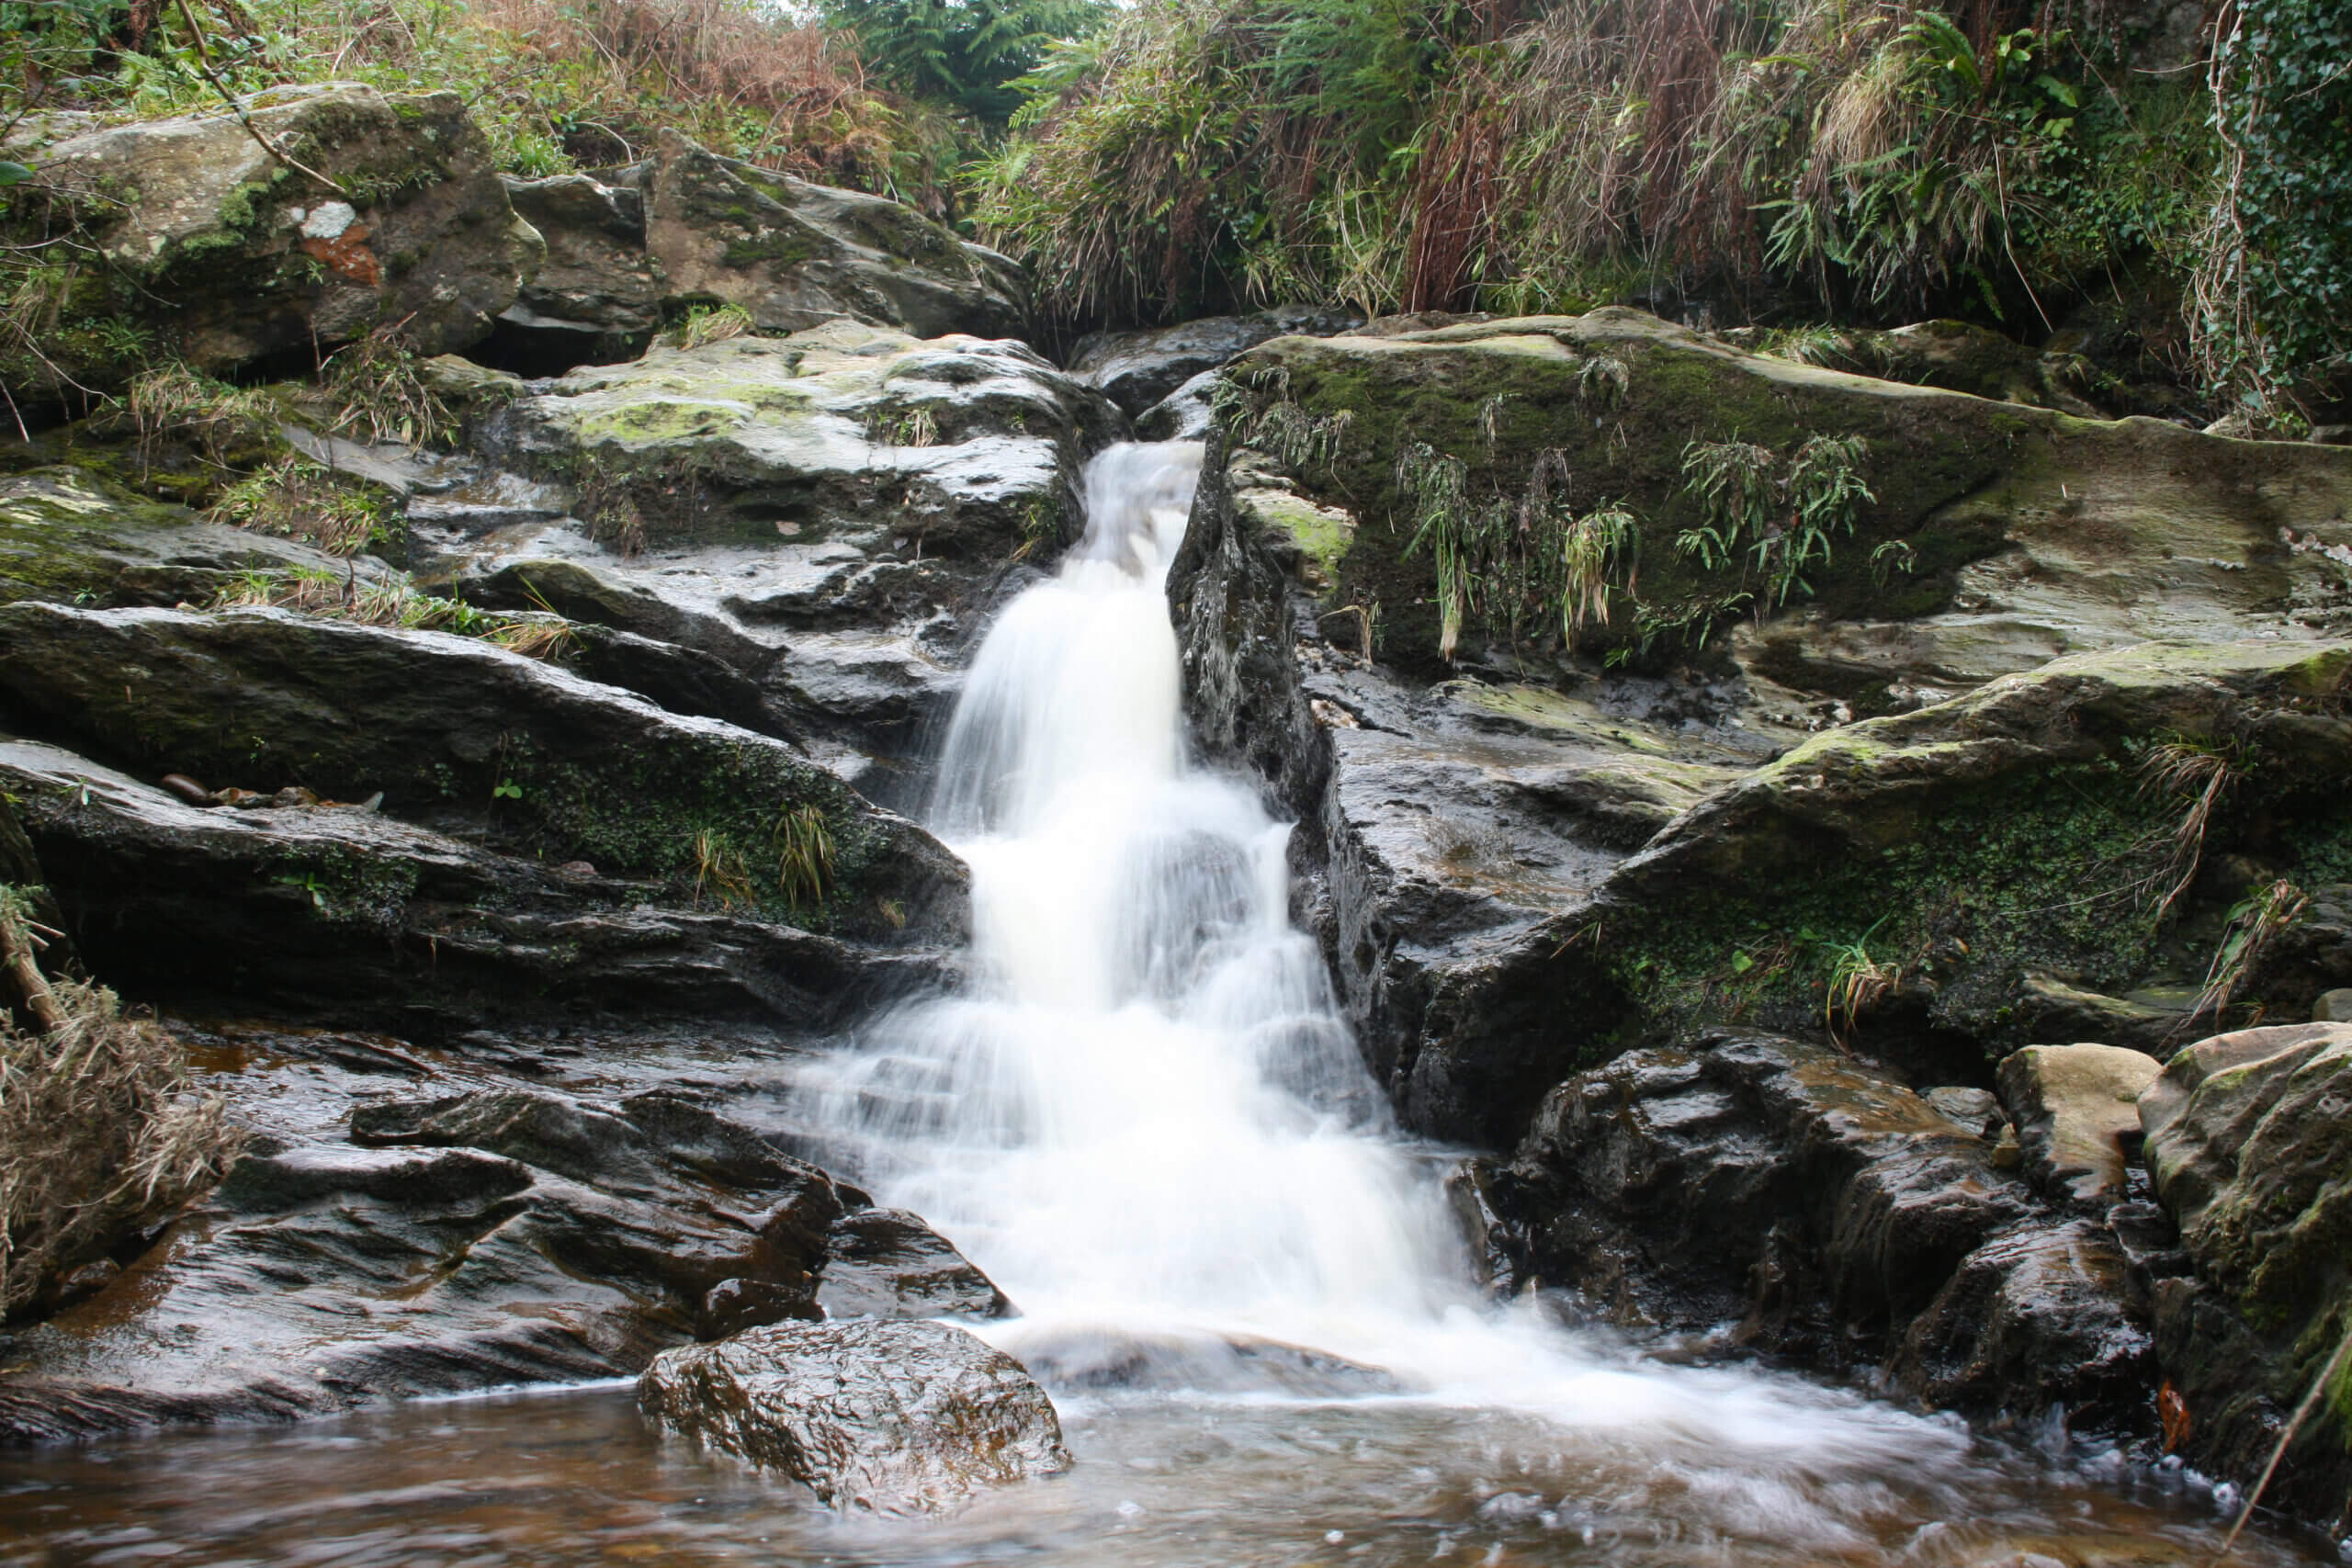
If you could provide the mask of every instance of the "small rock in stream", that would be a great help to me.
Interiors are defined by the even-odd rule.
[[[863,1319],[826,1324],[788,1323],[751,1329],[722,1342],[672,1349],[658,1356],[639,1382],[639,1403],[650,1419],[752,1464],[802,1481],[833,1509],[898,1515],[949,1511],[985,1487],[1060,1472],[1071,1462],[1049,1397],[1019,1362],[963,1330],[940,1323]]]

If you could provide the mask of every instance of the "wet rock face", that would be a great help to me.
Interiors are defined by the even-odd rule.
[[[2037,1417],[2056,1403],[2086,1425],[2136,1421],[2149,1369],[2150,1337],[2122,1288],[2128,1260],[2104,1225],[2052,1216],[2023,1182],[2001,1171],[1979,1127],[1959,1125],[1895,1078],[1828,1047],[1762,1035],[1703,1038],[1694,1049],[1641,1049],[1572,1078],[1550,1095],[1513,1159],[1474,1179],[1496,1227],[1488,1241],[1518,1277],[1575,1291],[1597,1309],[1631,1325],[1695,1329],[1736,1320],[1740,1341],[1840,1365],[1883,1363],[1894,1385],[1917,1397],[1982,1414]]]
[[[88,192],[90,237],[131,286],[116,299],[96,281],[85,314],[124,316],[158,333],[192,367],[219,373],[285,350],[335,345],[392,322],[427,354],[479,342],[541,261],[541,240],[515,213],[460,98],[452,93],[387,96],[363,85],[271,90],[248,101],[254,125],[342,187],[334,191],[271,160],[232,114],[209,113],[94,131],[51,145],[41,157],[44,178],[64,193]],[[119,355],[77,355],[68,333],[63,368],[95,386],[119,386],[127,373]]]
[[[865,1209],[842,1215],[833,1224],[829,1243],[831,1260],[817,1298],[826,1318],[956,1315],[993,1318],[1015,1315],[1012,1304],[990,1280],[917,1215],[903,1210]]]
[[[69,925],[99,971],[143,998],[195,1008],[448,1037],[481,1027],[665,1019],[753,1021],[795,1040],[831,1029],[883,998],[952,981],[953,966],[938,946],[887,949],[810,932],[761,913],[699,906],[686,890],[601,873],[586,863],[559,864],[401,822],[361,804],[197,807],[164,790],[43,743],[0,740],[0,783],[17,798]]]
[[[2299,449],[2259,483],[2237,448],[2153,426],[2055,426],[2041,412],[1751,357],[1625,311],[1476,323],[1391,337],[1284,338],[1250,352],[1236,371],[1281,406],[1231,411],[1227,435],[1285,446],[1266,422],[1327,432],[1296,453],[1233,448],[1212,459],[1171,587],[1195,721],[1209,748],[1253,769],[1311,830],[1293,840],[1320,896],[1309,904],[1370,1062],[1411,1127],[1507,1147],[1549,1084],[1636,1041],[1687,1037],[1720,1019],[1732,994],[1761,1027],[1820,1028],[1830,946],[1868,953],[1886,985],[1864,1027],[1946,1082],[2031,1042],[2071,1038],[2155,1046],[2180,1020],[2122,998],[2177,977],[2131,882],[2170,807],[2132,778],[2154,736],[2237,733],[2277,756],[2260,792],[2237,798],[2222,837],[2242,834],[2306,887],[2326,880],[2330,778],[2351,767],[2345,647],[2310,597],[2338,592],[2314,549],[2275,554],[2278,526],[2334,538],[2352,469]],[[1915,709],[1854,723],[1870,705],[1816,664],[1753,657],[1734,638],[1736,668],[1640,675],[1565,657],[1545,627],[1507,648],[1469,627],[1456,664],[1435,661],[1427,550],[1411,550],[1413,508],[1395,479],[1396,455],[1416,440],[1462,458],[1473,491],[1512,495],[1544,451],[1565,451],[1581,505],[1624,498],[1651,531],[1690,509],[1679,449],[1645,453],[1634,433],[1664,410],[1672,428],[1758,431],[1770,400],[1788,442],[1832,430],[1912,454],[1898,471],[1871,472],[1877,509],[1858,526],[1951,554],[1951,568],[1852,581],[1756,632],[1830,640],[1877,624],[1989,650],[1940,596],[2013,545],[2036,559],[2029,585],[2064,629],[2010,661],[1913,670],[1899,648],[1857,644],[1856,663]],[[2061,478],[2074,521],[2111,509],[2132,524],[2096,560],[2012,511],[1997,528],[1981,499],[2012,480],[1984,465],[2011,427]],[[1706,586],[1656,531],[1643,536],[1638,600],[1585,626],[1585,655]],[[2335,950],[2309,921],[2279,939],[2278,1001],[2293,1006],[2328,983]],[[2120,604],[2161,602],[2168,630],[2245,640],[2057,657],[2066,647],[2146,638],[2144,618],[2086,629]],[[2120,579],[2196,536],[2198,557],[2245,565],[2156,585]]]
[[[1502,1146],[1515,1139],[1543,1092],[1575,1065],[1574,1043],[1558,1030],[1569,972],[1550,961],[1571,921],[1618,863],[1672,817],[1760,756],[1759,737],[1660,716],[1657,682],[1564,693],[1521,679],[1466,680],[1424,690],[1364,659],[1361,612],[1334,604],[1335,565],[1348,550],[1355,519],[1304,499],[1251,454],[1226,455],[1214,445],[1170,587],[1190,705],[1202,743],[1258,771],[1283,810],[1302,819],[1293,851],[1318,892],[1306,912],[1323,944],[1369,1066],[1409,1125],[1434,1135]]]
[[[1029,308],[1020,270],[1002,257],[967,243],[908,207],[883,197],[823,186],[709,152],[666,130],[643,178],[647,249],[671,299],[714,299],[742,306],[763,332],[792,333],[842,317],[931,337],[961,333],[987,338],[1019,337]]]
[[[157,775],[172,771],[268,792],[294,784],[346,802],[381,793],[387,811],[408,821],[629,876],[694,876],[690,851],[697,831],[722,831],[736,814],[807,807],[821,817],[832,848],[832,891],[804,912],[808,922],[883,943],[953,939],[962,929],[963,867],[916,826],[872,806],[787,744],[713,720],[688,718],[474,637],[362,626],[265,609],[217,615],[172,610],[81,611],[39,602],[0,608],[0,710],[20,728],[100,748]]]
[[[965,868],[918,827],[876,807],[786,743],[714,720],[687,718],[471,637],[372,627],[272,612],[83,611],[30,601],[6,607],[0,701],[10,728],[50,734],[121,759],[129,773],[40,741],[0,742],[0,765],[70,923],[110,981],[150,1001],[444,1037],[479,1027],[661,1018],[757,1021],[796,1040],[826,1030],[884,998],[949,982],[967,917]],[[784,882],[786,840],[823,858],[819,884]],[[248,792],[224,807],[169,773]]]
[[[2352,1324],[2352,1025],[2327,1022],[2247,1030],[2214,1037],[2179,1052],[2141,1100],[2147,1156],[2160,1199],[2177,1221],[2194,1275],[2165,1280],[2156,1298],[2163,1356],[2193,1420],[2188,1452],[2228,1473],[2250,1473],[2265,1463],[2282,1427]],[[2340,1380],[2325,1392],[2282,1467],[2280,1503],[2322,1517],[2341,1509],[2352,1474],[2352,1401]]]
[[[662,1348],[758,1324],[822,1316],[817,1296],[837,1254],[833,1227],[869,1207],[864,1193],[786,1154],[692,1082],[731,1060],[741,1077],[742,1039],[714,1047],[711,1061],[645,1040],[600,1043],[600,1092],[522,1081],[519,1070],[561,1079],[579,1044],[446,1052],[382,1036],[244,1031],[225,1036],[194,1031],[199,1071],[253,1132],[251,1151],[223,1183],[96,1295],[6,1338],[12,1374],[0,1393],[0,1439],[37,1441],[170,1423],[280,1419],[344,1410],[378,1400],[523,1382],[631,1375]],[[910,1216],[891,1215],[910,1245],[953,1252]]]
[[[639,1382],[639,1402],[652,1419],[748,1462],[808,1484],[822,1503],[846,1513],[919,1514],[950,1511],[983,1489],[1058,1473],[1070,1464],[1052,1403],[1019,1363],[963,1330],[937,1323],[856,1321],[824,1325],[783,1324],[752,1329],[720,1343],[669,1351],[657,1358]]]

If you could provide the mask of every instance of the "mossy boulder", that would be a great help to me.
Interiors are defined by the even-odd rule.
[[[491,164],[487,144],[456,93],[388,96],[364,85],[332,84],[260,93],[243,104],[254,126],[287,155],[273,159],[234,113],[205,113],[96,130],[45,148],[36,162],[51,231],[78,234],[40,283],[45,318],[38,333],[59,369],[95,389],[117,388],[142,359],[166,354],[209,372],[228,372],[279,354],[337,345],[380,327],[394,328],[423,353],[441,353],[480,341],[540,262],[543,243],[516,215]],[[53,394],[38,366],[4,368],[11,384]],[[31,205],[17,202],[17,226],[36,222]]]
[[[2036,976],[2119,997],[2186,961],[2192,990],[2211,953],[2166,948],[2180,912],[2165,902],[2182,873],[2171,849],[2188,801],[2149,781],[2158,746],[2206,744],[2236,758],[2244,778],[2202,828],[2204,853],[2241,851],[2310,886],[2330,881],[2348,814],[2336,782],[2352,773],[2352,644],[2254,640],[2222,645],[2154,644],[2065,659],[1914,713],[1847,725],[1810,740],[1685,813],[1616,873],[1592,908],[1571,916],[1585,981],[1606,981],[1632,1003],[1634,1032],[1729,1017],[1771,1018],[1792,1029],[1834,1023],[1839,981],[1869,968],[1888,1031],[1971,1039],[1996,1055],[2032,1042],[2029,986]],[[1577,1048],[1606,1055],[1614,1043],[1600,1031]]]
[[[2069,652],[2157,637],[2245,637],[2262,625],[2291,637],[2352,624],[2352,453],[2210,438],[2149,419],[2109,423],[1751,355],[1631,310],[1611,308],[1578,317],[1507,318],[1389,337],[1279,338],[1243,355],[1226,372],[1240,391],[1226,416],[1240,435],[1278,446],[1290,431],[1289,468],[1315,501],[1349,509],[1360,523],[1339,578],[1340,602],[1379,607],[1385,660],[1428,674],[1442,667],[1431,552],[1412,548],[1419,514],[1406,453],[1417,443],[1462,463],[1470,503],[1521,503],[1544,472],[1548,497],[1580,513],[1613,502],[1631,509],[1638,534],[1612,574],[1608,619],[1589,616],[1577,638],[1584,649],[1686,656],[1746,620],[1801,615],[1828,622],[1903,623],[1943,612],[2030,624],[2000,633],[1991,660],[1966,658],[1971,621],[1955,629],[1950,680],[1964,685]],[[1710,568],[1678,543],[1709,516],[1684,462],[1691,443],[1745,442],[1787,461],[1815,435],[1860,440],[1856,474],[1871,495],[1782,604],[1773,604],[1748,552]],[[1507,635],[1473,610],[1460,658],[1469,662]],[[1824,661],[1800,642],[1780,652],[1784,672]],[[1945,650],[1932,628],[1911,660],[1932,670]],[[1521,629],[1522,649],[1558,646],[1557,619],[1550,631]],[[1863,673],[1883,684],[1893,660],[1880,653]]]
[[[2140,1102],[2149,1168],[2195,1269],[2194,1278],[2165,1280],[2158,1299],[2159,1348],[2191,1418],[2188,1450],[2199,1462],[2242,1480],[2259,1472],[2293,1413],[2352,1328],[2352,1024],[2317,1023],[2246,1030],[2200,1042],[2177,1053]],[[2344,1525],[2352,1472],[2352,1369],[2340,1365],[2289,1451],[2269,1496],[2273,1503]]]
[[[386,812],[411,822],[560,863],[582,860],[601,870],[765,910],[801,925],[885,943],[953,940],[965,925],[966,875],[962,865],[916,825],[879,809],[786,743],[713,720],[685,717],[474,638],[306,618],[278,611],[83,610],[29,602],[0,609],[0,721],[153,776],[172,772],[266,793],[297,785],[330,798],[357,802],[380,793]],[[814,892],[803,865],[821,842],[826,864]]]
[[[185,599],[204,600],[235,574],[252,570],[301,568],[376,581],[386,570],[374,558],[336,558],[298,541],[208,521],[181,505],[151,501],[90,469],[58,464],[0,478],[0,604],[28,598],[85,605],[171,604]]]
[[[841,317],[905,330],[927,338],[957,332],[992,338],[1019,336],[1029,316],[1025,282],[1018,267],[1001,256],[960,241],[945,228],[889,198],[820,186],[709,152],[674,131],[664,131],[643,183],[646,247],[672,302],[719,301],[743,307],[763,332],[794,332]]]

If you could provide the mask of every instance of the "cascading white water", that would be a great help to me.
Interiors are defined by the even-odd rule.
[[[1770,1463],[1832,1464],[1952,1451],[1947,1430],[1784,1379],[1645,1365],[1544,1323],[1532,1308],[1494,1308],[1474,1300],[1430,1162],[1394,1134],[1335,1006],[1318,951],[1287,919],[1286,827],[1269,818],[1249,788],[1190,765],[1182,728],[1181,673],[1163,579],[1183,531],[1201,447],[1176,443],[1113,447],[1088,470],[1086,536],[1057,573],[1009,605],[981,648],[944,748],[933,825],[973,867],[976,980],[971,995],[899,1010],[839,1063],[823,1115],[865,1142],[865,1171],[887,1197],[930,1217],[1008,1292],[1024,1316],[985,1331],[1017,1353],[1081,1335],[1268,1337],[1385,1367],[1424,1397],[1532,1409],[1569,1427],[1644,1429]]]

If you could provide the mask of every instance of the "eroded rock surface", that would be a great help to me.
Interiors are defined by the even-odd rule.
[[[516,211],[540,233],[547,246],[545,261],[499,318],[492,352],[524,360],[526,369],[562,371],[581,364],[629,358],[645,346],[662,320],[663,280],[648,252],[642,192],[633,185],[608,186],[587,175],[567,175],[535,180],[505,179],[506,189]]]
[[[737,1458],[805,1483],[826,1504],[842,1511],[912,1514],[950,1511],[982,1489],[1057,1473],[1070,1465],[1052,1403],[1019,1363],[963,1330],[944,1324],[864,1320],[823,1325],[780,1325],[752,1329],[718,1343],[664,1352],[639,1382],[640,1403],[650,1417]]]
[[[926,341],[853,322],[836,322],[782,338],[738,338],[688,349],[658,347],[633,364],[581,370],[517,401],[490,427],[493,451],[560,487],[554,511],[537,520],[489,514],[447,537],[430,571],[481,601],[522,606],[534,604],[717,659],[760,692],[771,729],[800,737],[831,765],[886,800],[912,804],[908,778],[926,728],[943,715],[979,617],[1014,586],[1022,561],[1076,537],[1081,465],[1118,431],[1114,411],[1020,345],[956,338]]]

